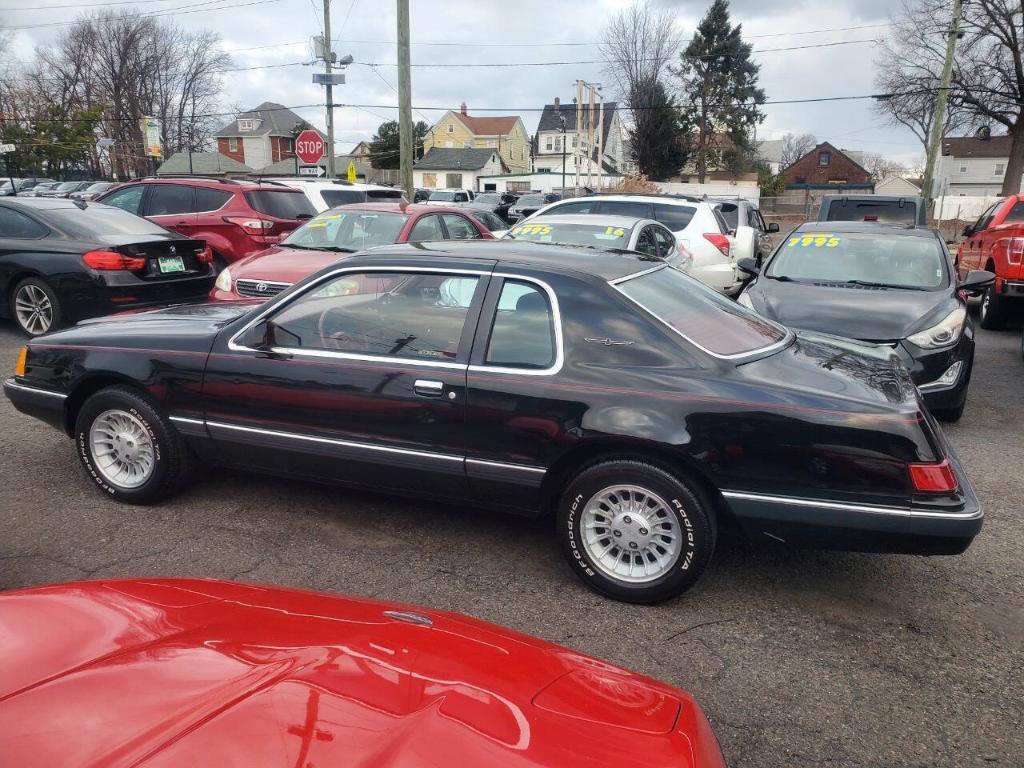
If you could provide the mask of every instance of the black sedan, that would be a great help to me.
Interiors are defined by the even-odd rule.
[[[116,312],[206,298],[213,285],[212,255],[203,241],[190,240],[121,209],[100,204],[60,199],[11,197],[0,200],[0,295],[8,299],[0,302],[0,317],[11,317],[24,333],[34,337],[86,318]]]
[[[926,228],[832,221],[806,224],[795,229],[761,268],[749,259],[741,260],[739,267],[757,276],[738,300],[763,316],[789,326],[842,336],[890,347],[900,356],[933,413],[942,420],[957,421],[963,413],[973,366],[974,350],[974,327],[963,296],[980,291],[994,279],[990,272],[974,271],[958,284],[950,255],[937,232]]]
[[[964,551],[982,526],[982,513],[967,476],[934,420],[920,409],[916,391],[899,358],[890,351],[788,330],[751,312],[659,261],[639,254],[470,240],[385,247],[344,257],[262,305],[194,305],[90,322],[30,343],[4,391],[17,408],[63,430],[76,441],[76,455],[103,496],[128,503],[156,503],[183,487],[196,463],[214,464],[529,514],[552,511],[570,567],[591,587],[619,599],[654,603],[692,587],[711,560],[719,521],[736,521],[759,540],[873,551],[953,554]]]

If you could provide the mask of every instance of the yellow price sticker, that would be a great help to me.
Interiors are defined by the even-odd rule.
[[[551,233],[551,225],[537,225],[524,225],[513,229],[511,234],[516,235],[524,234],[522,235],[546,235]]]
[[[832,234],[806,234],[792,236],[788,242],[786,247],[835,247],[840,243],[840,239]]]
[[[623,236],[625,232],[624,228],[608,226],[605,231],[605,235],[614,235],[618,237]]]

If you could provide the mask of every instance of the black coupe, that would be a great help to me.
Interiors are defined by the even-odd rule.
[[[650,603],[677,595],[694,584],[711,560],[719,520],[736,521],[757,538],[855,550],[950,554],[964,551],[982,526],[982,512],[966,475],[934,420],[923,410],[906,368],[892,351],[786,328],[768,321],[649,256],[513,242],[455,241],[387,247],[347,256],[261,305],[194,305],[89,322],[30,343],[4,390],[16,407],[68,433],[91,480],[106,496],[129,503],[159,502],[183,485],[196,461],[532,514],[553,509],[566,556],[579,577],[606,595]]]
[[[974,324],[968,314],[965,295],[982,291],[995,278],[990,272],[974,271],[959,283],[949,253],[936,230],[912,226],[833,221],[804,224],[792,232],[762,267],[745,258],[737,266],[756,276],[738,300],[765,317],[792,327],[838,335],[889,347],[901,358],[935,416],[956,422],[963,414],[974,360]]]
[[[11,197],[0,200],[0,298],[0,317],[11,317],[28,336],[37,336],[83,319],[120,311],[205,299],[213,285],[212,254],[203,241],[188,239],[120,208],[68,199]]]

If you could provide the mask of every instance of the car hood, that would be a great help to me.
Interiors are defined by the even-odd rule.
[[[948,290],[926,291],[848,287],[789,282],[760,278],[746,290],[755,309],[760,314],[787,326],[868,341],[897,341],[934,324],[955,308],[955,301]]]
[[[139,580],[82,583],[12,592],[0,597],[0,644],[5,672],[0,682],[0,728],[5,734],[5,752],[12,764],[176,766],[186,765],[509,766],[627,764],[640,753],[653,765],[723,765],[695,760],[695,755],[718,753],[700,709],[686,693],[575,652],[459,615],[319,594],[202,580]]]
[[[272,247],[230,265],[232,279],[242,279],[263,280],[275,282],[295,283],[348,255],[341,252],[323,251],[276,247]]]

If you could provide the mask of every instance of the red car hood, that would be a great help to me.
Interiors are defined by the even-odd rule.
[[[275,246],[248,257],[229,266],[233,280],[238,278],[290,283],[295,283],[348,255],[340,252],[305,250]]]
[[[538,766],[631,765],[641,756],[645,765],[724,766],[714,736],[696,704],[686,693],[578,653],[463,616],[319,594],[210,581],[142,580],[80,583],[12,592],[0,596],[0,738],[5,765],[34,766],[282,766]]]

